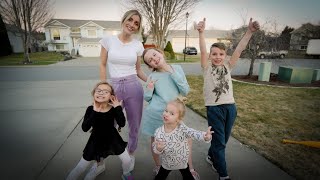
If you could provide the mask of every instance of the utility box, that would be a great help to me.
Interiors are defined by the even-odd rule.
[[[314,69],[313,74],[313,76],[312,81],[319,81],[320,79],[320,69]]]
[[[295,67],[287,66],[279,66],[278,76],[279,80],[290,83],[311,83],[313,76],[313,72],[314,70],[310,68]]]
[[[259,71],[258,81],[265,81],[269,82],[270,78],[271,67],[272,63],[270,62],[262,62],[261,64],[260,62]]]

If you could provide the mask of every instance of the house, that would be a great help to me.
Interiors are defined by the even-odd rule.
[[[7,31],[8,36],[12,50],[13,53],[22,53],[24,52],[22,35],[19,31],[18,27],[9,24],[5,24]]]
[[[82,56],[87,57],[98,57],[100,54],[101,44],[100,46],[99,40],[103,37],[107,35],[114,35],[120,33],[121,29],[120,21],[108,21],[86,20],[62,19],[51,19],[45,26],[46,43],[49,51],[66,51],[72,54],[73,52]]]
[[[177,52],[183,52],[185,45],[188,46],[197,47],[195,48],[199,49],[199,32],[196,30],[188,30],[186,36],[186,31],[184,30],[169,30],[168,35],[166,40],[171,42],[174,51]],[[209,50],[212,44],[217,42],[221,42],[226,44],[227,48],[230,44],[230,33],[232,32],[225,30],[206,30],[204,31],[205,35],[205,39],[206,45],[207,50]]]
[[[309,39],[320,39],[320,26],[318,25],[314,25],[310,23],[305,23],[307,24],[303,24],[302,26],[291,32],[290,46],[290,50],[295,51],[303,51],[305,54],[305,50],[306,51]]]
[[[24,52],[23,41],[23,35],[21,29],[20,29],[16,26],[15,25],[5,24],[7,31],[8,36],[12,50],[13,53],[22,53]],[[41,51],[41,45],[44,40],[44,34],[40,32],[33,32],[30,41],[31,39],[31,46],[28,48],[29,52],[34,52]]]

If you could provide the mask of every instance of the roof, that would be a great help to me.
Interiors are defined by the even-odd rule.
[[[44,26],[46,26],[50,25],[53,21],[57,21],[65,25],[73,28],[82,26],[83,25],[88,23],[89,22],[93,22],[103,27],[103,28],[120,29],[120,21],[110,21],[92,20],[85,20],[67,19],[52,19]]]
[[[206,38],[227,38],[230,32],[232,31],[224,30],[206,30],[204,31]],[[186,30],[169,30],[168,34],[170,35],[168,36],[181,37],[185,37]],[[192,37],[199,37],[199,32],[196,30],[188,30],[187,33],[189,38]]]
[[[314,25],[310,23],[305,23],[307,24],[304,24],[300,27],[291,32],[291,34],[302,33],[306,31],[307,30],[315,32],[320,31],[320,26],[318,25]]]

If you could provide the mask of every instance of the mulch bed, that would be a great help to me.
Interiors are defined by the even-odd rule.
[[[246,75],[240,75],[232,76],[232,78],[237,80],[247,82],[259,84],[273,85],[277,86],[281,86],[298,87],[320,87],[320,81],[314,81],[310,83],[301,83],[295,84],[282,81],[278,79],[278,75],[276,74],[271,73],[269,82],[259,81],[258,80],[258,76],[256,75],[250,76],[250,77]]]

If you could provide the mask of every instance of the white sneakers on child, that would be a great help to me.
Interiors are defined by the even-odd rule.
[[[94,163],[94,164],[90,169],[86,175],[84,179],[85,180],[94,180],[96,177],[97,176],[103,172],[104,170],[105,172],[105,164],[104,164],[97,166],[97,163]]]
[[[133,171],[135,164],[135,157],[131,155],[130,156],[131,160],[130,164],[129,168],[130,166],[129,171],[129,172]]]

